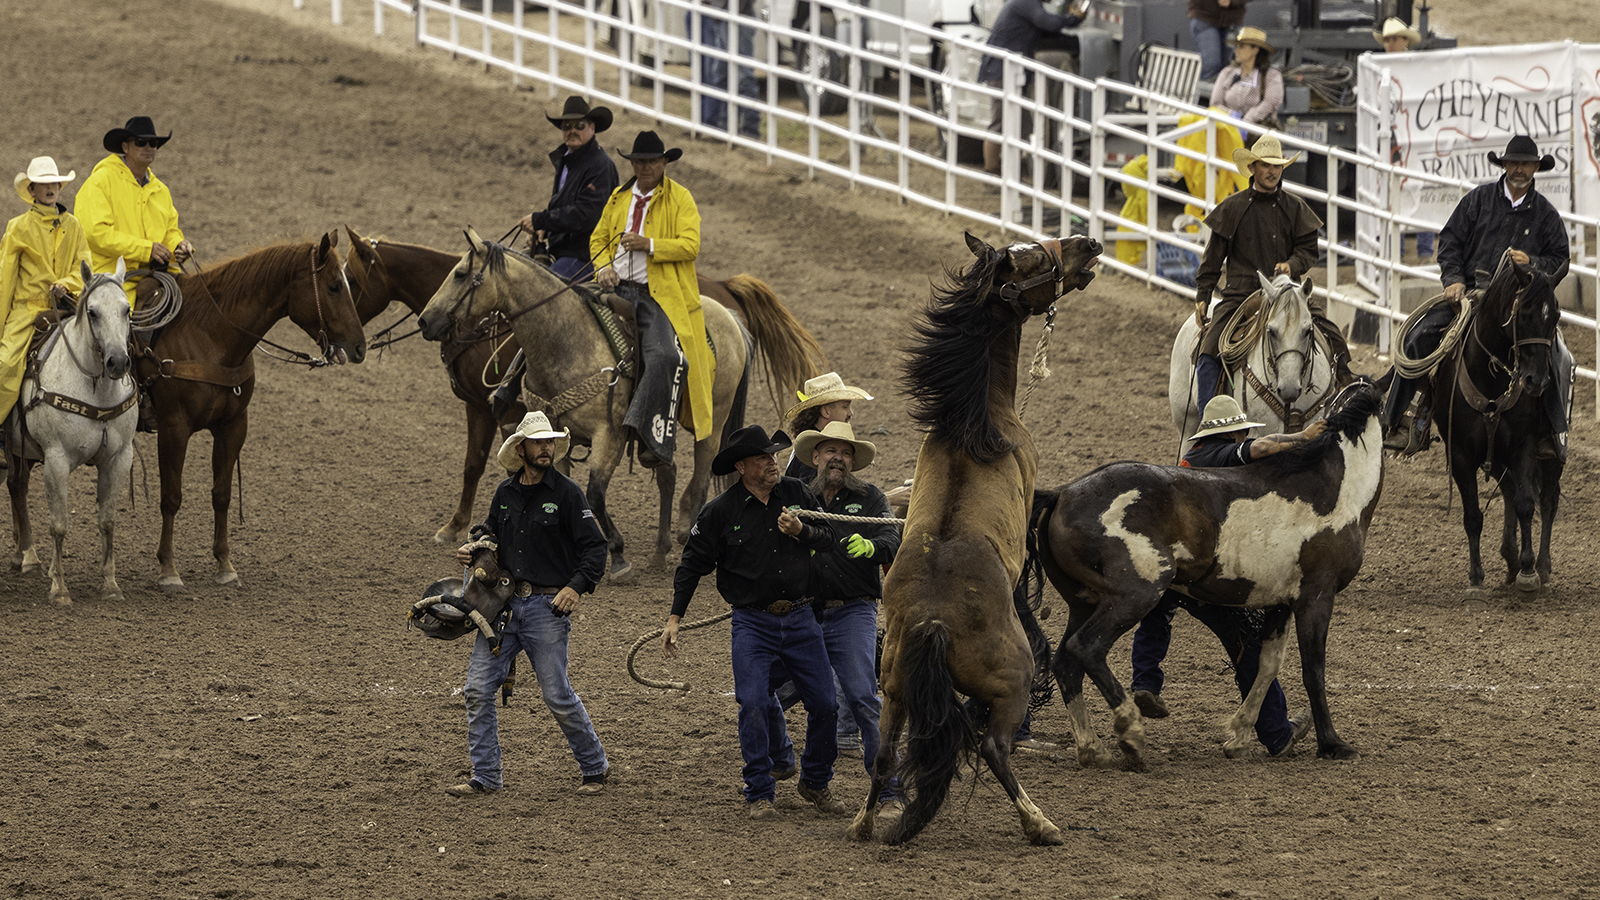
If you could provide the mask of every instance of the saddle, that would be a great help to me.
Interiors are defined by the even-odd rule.
[[[490,623],[498,620],[509,604],[515,591],[515,582],[498,564],[496,543],[486,539],[479,539],[470,544],[472,560],[467,569],[466,578],[454,577],[437,580],[425,590],[425,596],[410,607],[408,613],[408,627],[415,626],[428,637],[444,640],[454,640],[476,631],[495,643],[491,652],[498,655],[502,639]]]

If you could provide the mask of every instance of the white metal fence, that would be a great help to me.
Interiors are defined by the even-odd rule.
[[[833,5],[831,30],[812,14],[806,31],[751,16],[688,0],[583,0],[538,6],[512,0],[497,14],[493,0],[372,0],[372,27],[381,36],[401,17],[417,45],[434,47],[545,86],[550,97],[574,93],[761,154],[768,160],[802,165],[807,173],[892,193],[903,201],[1030,238],[1076,230],[1103,241],[1143,241],[1143,264],[1131,265],[1106,254],[1103,266],[1192,299],[1195,291],[1162,274],[1158,244],[1199,253],[1199,243],[1161,226],[1161,203],[1215,205],[1217,172],[1234,166],[1216,155],[1218,126],[1232,124],[1227,117],[1107,78],[1089,81],[1036,61],[1005,55],[1000,85],[976,84],[971,75],[985,48],[980,42],[863,7]],[[1405,318],[1400,302],[1403,279],[1438,279],[1438,268],[1400,262],[1401,233],[1440,230],[1444,224],[1394,214],[1386,203],[1397,178],[1424,179],[1466,191],[1475,186],[1396,168],[1365,148],[1356,152],[1278,134],[1286,149],[1303,151],[1328,189],[1314,189],[1285,180],[1288,189],[1306,199],[1326,222],[1324,294],[1337,318],[1337,305],[1376,316],[1378,347],[1389,350],[1392,322]],[[1600,292],[1600,272],[1592,252],[1600,221],[1566,214],[1577,252],[1570,271],[1591,311]],[[1199,200],[1159,176],[1181,157],[1204,165],[1206,188]],[[1146,222],[1128,220],[1106,204],[1112,183],[1146,190]],[[1000,139],[1001,171],[994,176],[960,158],[987,139]],[[739,134],[737,107],[758,111],[765,125],[759,138]],[[1600,330],[1594,317],[1567,310],[1562,321],[1589,331],[1600,359]],[[715,129],[702,120],[702,97],[726,102],[726,121]],[[713,58],[727,63],[726,87],[703,84],[702,63]],[[1338,194],[1342,166],[1357,168],[1361,187],[1353,199]],[[1141,153],[1151,160],[1143,180],[1123,174],[1120,160]],[[757,97],[738,95],[740,65],[754,69]],[[987,107],[999,99],[1004,139],[987,131]],[[721,23],[727,49],[704,45],[708,23]],[[1341,215],[1355,215],[1364,231],[1341,232]],[[1593,369],[1579,367],[1579,376],[1594,381],[1600,416],[1600,380]],[[824,115],[830,97],[844,102],[843,114]],[[342,0],[330,0],[334,24],[344,21]],[[1204,151],[1177,143],[1203,133]],[[739,28],[746,30],[748,54],[740,54]],[[1184,113],[1199,117],[1186,126],[1177,124]],[[935,47],[931,60],[912,50]]]

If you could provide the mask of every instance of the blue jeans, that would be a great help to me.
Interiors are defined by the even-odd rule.
[[[825,788],[832,780],[837,748],[835,732],[837,716],[832,674],[821,628],[809,610],[801,609],[781,617],[757,609],[734,609],[732,613],[731,654],[736,696],[739,705],[738,728],[747,803],[775,797],[775,782],[771,772],[776,741],[781,739],[782,708],[774,699],[771,675],[774,663],[781,662],[793,678],[807,713],[806,745],[801,758],[801,781],[816,789]]]
[[[1201,81],[1213,81],[1226,63],[1225,48],[1229,29],[1214,27],[1198,19],[1190,18],[1189,23],[1191,36],[1202,59],[1202,66],[1200,77]]]
[[[1188,601],[1180,604],[1219,638],[1233,664],[1235,681],[1242,699],[1249,693],[1258,673],[1261,639],[1259,622],[1249,610]],[[1140,624],[1134,636],[1132,650],[1133,690],[1160,694],[1164,683],[1164,674],[1160,667],[1171,643],[1171,621],[1181,602],[1169,591]],[[1270,752],[1277,753],[1289,742],[1294,726],[1288,721],[1286,698],[1276,678],[1270,686],[1261,706],[1255,726],[1258,739]]]
[[[552,273],[566,281],[573,283],[588,281],[593,276],[593,267],[589,259],[582,257],[557,257],[550,267]]]
[[[702,55],[700,59],[701,82],[704,86],[725,90],[728,85],[728,63],[723,59]],[[724,50],[728,49],[728,23],[724,20],[707,17],[701,17],[701,46]],[[728,102],[718,97],[702,95],[701,100],[701,122],[706,126],[726,131]],[[737,92],[741,97],[759,98],[761,92],[752,67],[738,66]],[[760,138],[760,112],[740,105],[738,110],[740,134],[747,137]],[[745,57],[754,57],[755,29],[740,25],[738,29],[738,55]],[[686,31],[692,36],[694,27],[693,13],[685,12]]]
[[[534,669],[545,703],[561,728],[584,776],[601,774],[608,769],[607,758],[581,700],[571,688],[568,678],[568,640],[572,619],[554,615],[551,604],[554,595],[548,594],[512,599],[509,618],[503,628],[500,655],[493,655],[491,642],[479,633],[471,654],[464,691],[467,711],[469,752],[473,763],[473,778],[490,791],[503,788],[495,696],[518,652],[525,651]]]
[[[864,764],[869,776],[879,747],[879,723],[881,708],[875,666],[877,627],[877,603],[856,601],[823,612],[821,628],[826,650],[840,694],[838,706],[839,730],[844,736],[854,732],[843,730],[843,720],[848,714],[860,729]],[[773,765],[784,769],[793,763],[794,754],[781,711],[792,706],[798,694],[782,698],[775,721],[779,738],[774,741]],[[774,672],[774,681],[787,676],[787,672]]]

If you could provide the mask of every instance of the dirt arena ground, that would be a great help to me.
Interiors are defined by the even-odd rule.
[[[1152,725],[1150,772],[1084,771],[1069,760],[1019,756],[1019,779],[1058,825],[1073,827],[1063,848],[1032,848],[992,779],[964,780],[927,832],[905,849],[856,844],[784,787],[778,822],[754,829],[743,814],[726,625],[690,633],[675,664],[647,652],[643,670],[693,682],[684,696],[641,688],[624,673],[627,647],[665,618],[671,572],[646,570],[635,588],[606,586],[583,602],[572,641],[572,676],[611,755],[614,783],[602,797],[576,797],[577,769],[530,683],[501,715],[509,790],[485,802],[458,802],[440,792],[467,772],[460,686],[468,645],[428,641],[404,627],[404,609],[453,564],[431,537],[457,493],[463,423],[432,346],[413,338],[356,367],[311,372],[262,361],[244,462],[243,521],[232,526],[239,585],[210,584],[207,437],[193,443],[177,554],[188,592],[156,591],[155,441],[145,435],[117,535],[125,602],[98,601],[91,475],[75,475],[67,573],[78,602],[66,611],[48,605],[43,574],[0,576],[0,760],[0,896],[36,898],[318,898],[903,897],[1270,898],[1596,897],[1593,822],[1600,795],[1596,734],[1597,438],[1592,388],[1582,385],[1555,549],[1557,583],[1536,597],[1495,588],[1487,602],[1462,603],[1466,548],[1438,450],[1389,468],[1363,574],[1338,600],[1328,666],[1336,725],[1364,754],[1354,762],[1222,758],[1218,729],[1234,691],[1212,637],[1181,617],[1166,691],[1175,715]],[[286,1],[65,0],[0,8],[0,76],[9,97],[0,153],[8,175],[42,152],[87,176],[105,130],[140,112],[176,134],[158,161],[204,263],[348,224],[365,233],[454,248],[465,224],[499,235],[549,190],[543,100],[439,54],[380,47],[357,25],[331,36],[324,12],[295,14]],[[702,270],[723,277],[746,270],[768,280],[822,341],[837,368],[878,395],[855,419],[881,448],[873,476],[885,486],[910,476],[917,439],[896,388],[897,346],[932,277],[965,259],[958,222],[761,166],[707,143],[691,143],[672,173],[694,191],[706,220]],[[1047,487],[1119,458],[1166,461],[1175,449],[1165,398],[1166,351],[1187,304],[1105,275],[1064,311],[1047,380],[1030,401]],[[619,476],[613,502],[639,565],[652,532],[653,488],[637,474]],[[859,761],[841,758],[836,786],[852,800],[866,791]],[[1070,740],[1059,704],[1038,717],[1039,738]],[[623,115],[607,138],[616,145],[651,123]],[[724,609],[708,581],[690,616]],[[1305,703],[1297,674],[1284,678],[1292,708]],[[281,327],[273,337],[310,347],[303,334]],[[777,416],[763,401],[752,414],[771,427]],[[1590,366],[1592,341],[1568,334]],[[1103,731],[1110,719],[1098,698],[1090,704]],[[1356,368],[1381,371],[1367,347]]]

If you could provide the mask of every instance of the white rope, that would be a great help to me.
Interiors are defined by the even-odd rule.
[[[874,524],[890,524],[903,525],[906,520],[902,518],[856,516],[803,509],[795,509],[791,511],[799,517]]]
[[[1025,413],[1029,399],[1037,382],[1052,375],[1046,362],[1049,341],[1054,329],[1054,322],[1056,308],[1053,303],[1046,315],[1046,320],[1029,369],[1030,379],[1025,389],[1021,402],[1018,407],[1018,417],[1021,418]]]

